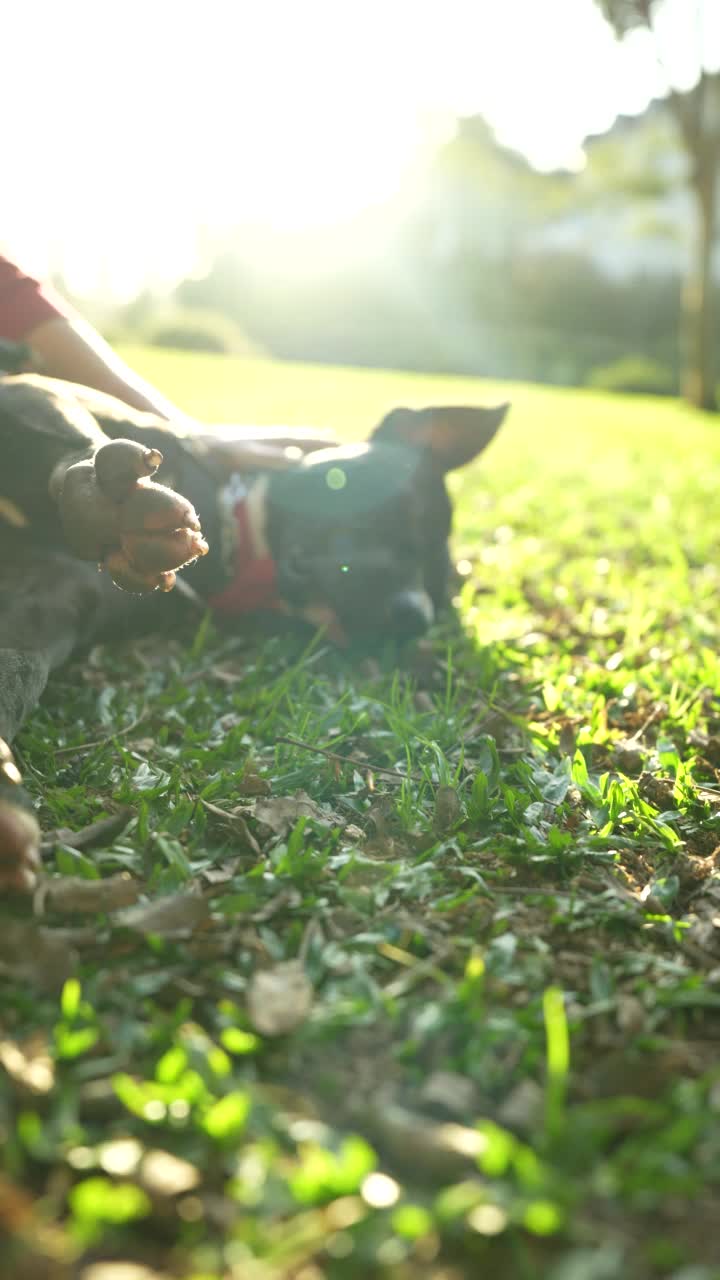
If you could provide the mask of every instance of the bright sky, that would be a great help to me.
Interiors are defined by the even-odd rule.
[[[147,275],[157,284],[193,269],[202,235],[241,223],[291,230],[331,228],[362,209],[390,198],[458,114],[484,113],[503,141],[520,149],[541,169],[580,163],[582,139],[609,127],[618,112],[639,112],[662,87],[663,77],[648,40],[639,34],[620,49],[591,0],[191,0],[20,0],[4,6],[0,98],[4,188],[0,242],[40,271],[60,264],[79,293],[101,286],[129,296]],[[669,0],[665,39],[677,83],[691,84],[696,65],[696,29],[686,20],[696,4],[704,13],[703,47],[720,53],[720,1]]]

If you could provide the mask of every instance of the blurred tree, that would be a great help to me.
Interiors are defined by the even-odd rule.
[[[720,72],[706,69],[703,59],[703,0],[693,5],[697,47],[697,78],[693,87],[685,91],[673,87],[668,71],[668,101],[675,118],[689,161],[688,182],[695,200],[696,224],[691,263],[683,294],[686,344],[686,364],[683,380],[683,391],[687,399],[698,407],[717,410],[714,367],[712,298],[714,241],[717,219],[718,174],[720,170]],[[658,57],[661,61],[660,43],[657,38],[657,18],[668,0],[596,0],[620,37],[638,29],[645,29],[655,36]],[[685,0],[683,34],[690,36],[689,0]]]
[[[622,137],[605,135],[588,146],[589,166],[580,173],[538,174],[524,157],[502,145],[481,116],[464,117],[417,171],[399,200],[369,222],[366,215],[300,253],[300,240],[278,231],[252,237],[238,226],[201,278],[187,279],[174,296],[183,308],[210,310],[232,317],[255,344],[283,358],[576,384],[585,382],[595,368],[632,356],[663,365],[666,384],[678,385],[682,245],[671,259],[658,235],[655,254],[636,254],[634,221],[640,209],[654,210],[659,198],[684,190],[686,161],[664,104],[618,129]],[[676,226],[688,222],[683,199]]]
[[[500,143],[491,127],[481,115],[458,118],[454,135],[438,147],[427,166],[422,187],[416,194],[416,214],[422,224],[415,238],[416,249],[447,263],[474,253],[479,256],[510,260],[530,228],[540,225],[564,203],[567,184],[560,175],[539,175],[521,154]]]

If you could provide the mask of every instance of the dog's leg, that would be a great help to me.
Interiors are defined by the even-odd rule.
[[[30,528],[36,540],[43,539],[49,545],[65,545],[79,557],[103,563],[118,584],[131,593],[171,588],[174,582],[174,570],[206,554],[208,547],[201,534],[198,518],[190,503],[172,490],[149,480],[164,457],[158,448],[126,439],[109,440],[77,391],[68,384],[23,376],[0,379],[0,509],[15,525]],[[170,447],[180,448],[168,430],[165,437]]]
[[[40,831],[33,813],[32,802],[22,787],[20,773],[9,746],[24,718],[37,702],[45,687],[50,669],[47,655],[41,652],[26,652],[10,649],[0,649],[0,891],[32,889],[39,866]]]
[[[14,533],[2,523],[2,516],[16,528],[32,528],[34,538],[47,538],[49,546],[63,544],[59,514],[50,496],[49,481],[55,467],[64,460],[73,461],[90,454],[106,440],[89,413],[80,408],[66,413],[57,395],[22,388],[22,379],[0,378],[0,630],[0,891],[31,889],[39,864],[40,832],[9,746],[22,722],[42,693],[53,661],[73,646],[73,631],[65,615],[55,618],[52,606],[46,611],[44,597],[50,586],[57,587],[43,575],[29,535]],[[57,575],[60,565],[50,556],[44,565]],[[58,624],[55,636],[46,634],[46,624]]]
[[[60,394],[53,385],[37,386],[23,377],[0,378],[0,496],[17,512],[14,524],[32,527],[38,537],[43,536],[56,543],[61,536],[59,514],[50,494],[50,479],[57,466],[89,456],[106,442],[107,438],[87,410]]]
[[[11,890],[24,891],[33,888],[40,863],[39,853],[40,833],[30,799],[21,786],[21,776],[8,745],[25,716],[37,701],[45,686],[49,670],[45,654],[0,649],[0,892]]]
[[[117,627],[138,607],[133,599],[118,591],[91,566],[61,553],[54,553],[38,547],[22,534],[2,533],[0,559],[0,891],[31,889],[39,864],[39,829],[9,745],[43,692],[50,672],[68,658],[77,645],[87,643],[108,626]]]

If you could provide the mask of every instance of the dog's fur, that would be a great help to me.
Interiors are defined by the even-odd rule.
[[[183,439],[165,423],[87,389],[30,375],[0,377],[0,738],[9,744],[43,691],[50,671],[76,650],[101,636],[161,622],[166,596],[127,594],[96,568],[106,526],[108,551],[117,536],[117,503],[100,484],[94,460],[109,440],[125,439],[163,458],[158,478],[187,498],[199,513],[211,550],[188,569],[186,579],[202,597],[228,607],[228,545],[217,501],[233,470],[229,434]],[[467,464],[490,442],[505,415],[507,405],[491,410],[460,408],[392,411],[364,445],[319,450],[287,470],[269,473],[254,488],[253,539],[272,564],[274,604],[294,616],[327,623],[337,637],[409,636],[423,631],[446,599],[451,506],[444,480],[447,469]],[[7,748],[0,755],[0,884],[4,859],[17,858],[18,775]],[[190,517],[180,516],[164,552],[171,558],[159,563],[156,541],[147,553],[145,532],[125,539],[145,554],[144,569],[170,571],[202,547]],[[137,473],[130,479],[145,503],[148,482]],[[172,512],[192,510],[171,493]],[[173,537],[183,534],[183,552],[174,555]],[[141,511],[139,530],[148,528]]]

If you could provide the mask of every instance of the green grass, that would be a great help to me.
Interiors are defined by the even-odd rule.
[[[720,1179],[720,889],[720,691],[718,609],[720,524],[714,511],[720,440],[717,423],[671,402],[426,377],[137,352],[130,359],[187,410],[212,420],[309,423],[359,437],[392,405],[513,399],[513,413],[485,461],[452,481],[458,501],[455,552],[472,563],[458,590],[458,610],[400,672],[388,660],[354,668],[318,640],[304,651],[286,639],[220,633],[205,622],[119,651],[108,646],[60,672],[18,746],[46,828],[78,828],[128,803],[136,813],[126,831],[93,854],[60,845],[51,858],[42,921],[6,906],[3,927],[22,930],[23,973],[9,960],[0,1000],[0,1122],[6,1183],[0,1183],[0,1225],[8,1237],[6,1275],[117,1280],[86,1269],[100,1257],[146,1266],[141,1278],[187,1274],[198,1280],[503,1277],[507,1280],[709,1280],[720,1275],[716,1204]],[[71,876],[91,880],[125,872],[141,890],[140,904],[122,911],[65,912],[58,894]],[[298,1024],[284,1036],[258,1030],[273,1010],[262,980],[280,990],[278,1014]],[[175,917],[149,916],[146,904],[162,903]]]

